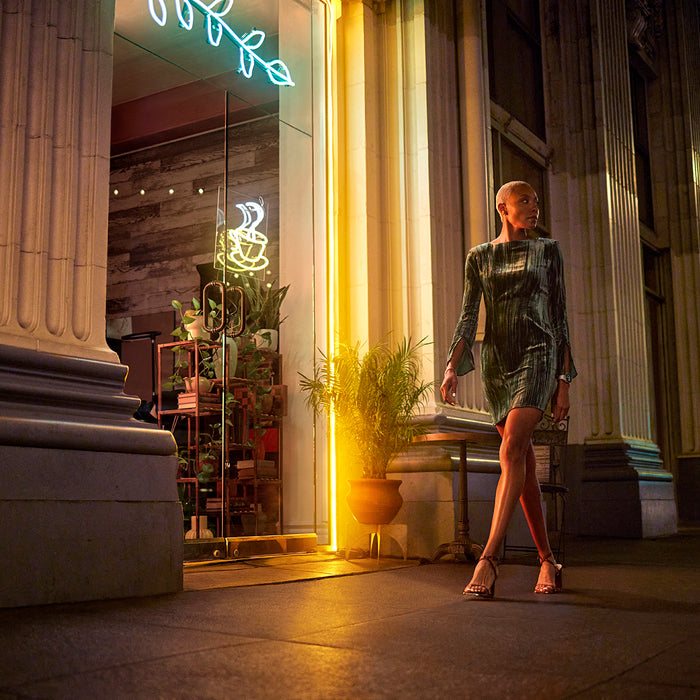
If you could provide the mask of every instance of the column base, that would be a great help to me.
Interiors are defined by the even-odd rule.
[[[3,553],[3,575],[0,579],[0,606],[7,607],[161,594],[182,590],[183,520],[176,485],[176,447],[172,435],[131,418],[139,400],[122,394],[126,368],[118,364],[52,355],[0,345],[0,549]]]
[[[585,446],[585,469],[581,487],[579,535],[639,538],[676,534],[677,530],[677,512],[672,474],[662,468],[658,447],[652,443],[645,443],[633,441],[618,441],[601,444],[589,444]]]
[[[0,608],[163,594],[182,590],[183,548],[183,517],[175,486],[176,457],[6,446],[0,446],[0,490],[2,497],[0,512],[0,549],[3,553],[3,574],[0,578]],[[172,484],[165,494],[163,485]]]

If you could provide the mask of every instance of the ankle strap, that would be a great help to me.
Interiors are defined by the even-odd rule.
[[[556,566],[556,561],[552,552],[550,552],[546,557],[542,557],[538,554],[538,561],[540,566],[546,562],[550,563],[554,566]]]
[[[498,575],[498,557],[489,555],[483,555],[479,558],[479,562],[483,560],[487,561],[491,567],[493,571],[496,576]]]

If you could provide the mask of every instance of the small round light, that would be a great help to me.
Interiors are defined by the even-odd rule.
[[[200,187],[198,190],[198,192],[200,195],[204,193],[204,189]]]
[[[140,195],[145,195],[145,190],[143,189],[140,190]]]
[[[113,191],[113,193],[116,197],[119,193],[119,190],[115,188]]]
[[[169,189],[169,193],[170,195],[174,194],[174,189],[172,188]]]
[[[268,289],[272,287],[272,283],[269,283],[269,281],[266,285]]]

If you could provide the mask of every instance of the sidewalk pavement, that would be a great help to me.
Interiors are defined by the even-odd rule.
[[[474,564],[444,561],[426,565],[398,560],[342,560],[328,554],[292,555],[253,562],[186,567],[184,593],[153,598],[0,610],[0,698],[539,698],[700,698],[700,529],[684,529],[676,536],[651,540],[598,540],[578,538],[568,542],[563,593],[546,597],[531,594],[538,572],[530,562],[509,560],[502,564],[494,601],[468,600],[460,595]]]

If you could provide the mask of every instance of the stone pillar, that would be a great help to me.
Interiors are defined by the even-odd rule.
[[[651,536],[676,532],[676,515],[672,477],[662,466],[658,448],[651,439],[642,270],[636,192],[625,13],[624,1],[580,0],[575,4],[545,4],[545,33],[551,133],[550,142],[554,150],[551,198],[554,234],[561,241],[570,274],[568,303],[574,355],[580,374],[572,389],[573,404],[570,442],[578,443],[583,469],[579,506],[581,534],[620,536]]]
[[[40,3],[6,0],[0,7],[0,494],[0,543],[5,571],[0,579],[0,607],[151,594],[180,590],[182,583],[182,516],[177,497],[175,445],[172,436],[130,418],[139,402],[122,394],[126,371],[105,343],[105,309],[109,152],[114,0],[48,0]]]
[[[673,353],[678,371],[678,412],[671,417],[677,424],[680,440],[677,453],[677,491],[679,518],[691,521],[700,521],[700,356],[697,350],[700,346],[700,92],[697,88],[700,78],[700,17],[694,2],[682,0],[675,3],[664,3],[664,24],[658,40],[659,54],[659,74],[656,80],[655,108],[650,115],[650,130],[655,168],[655,227],[670,249],[674,331]]]

